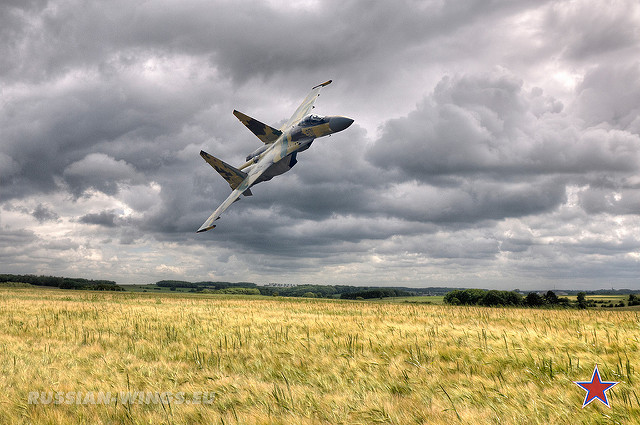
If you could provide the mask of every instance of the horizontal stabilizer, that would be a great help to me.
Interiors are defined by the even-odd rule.
[[[244,181],[248,174],[242,171],[241,171],[219,159],[201,150],[200,154],[204,159],[208,163],[229,183],[230,187],[234,190]]]
[[[242,123],[260,139],[263,143],[268,144],[275,142],[282,133],[281,131],[271,127],[238,111],[234,109],[233,113]]]

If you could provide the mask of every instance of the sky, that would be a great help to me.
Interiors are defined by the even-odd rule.
[[[568,288],[640,288],[640,4],[636,1],[453,0],[449,1],[262,1],[8,0],[0,4],[0,272],[108,279],[121,283],[151,283],[164,279],[419,287],[438,286],[508,289]],[[230,206],[211,232],[194,233],[231,191],[227,183],[198,155],[202,149],[236,166],[262,143],[231,114],[234,108],[275,127],[283,125],[312,87],[330,78],[334,82],[321,91],[314,113],[347,116],[356,120],[346,131],[316,141],[291,171],[252,188],[253,195]]]

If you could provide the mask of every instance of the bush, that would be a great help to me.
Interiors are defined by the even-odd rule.
[[[522,297],[518,294],[514,292],[508,291],[503,291],[491,290],[486,292],[480,300],[480,305],[491,306],[498,306],[521,305],[522,301]]]
[[[520,294],[513,291],[486,290],[476,289],[466,289],[464,290],[456,290],[448,292],[443,299],[445,303],[453,305],[473,305],[496,306],[515,306],[522,305],[522,297]]]
[[[444,302],[448,304],[454,304],[452,300],[457,300],[456,305],[477,305],[483,297],[487,291],[479,289],[466,289],[464,290],[457,290],[451,291],[446,294],[444,298]]]
[[[553,291],[549,290],[543,297],[546,303],[551,304],[557,304],[560,302],[557,296]]]
[[[228,287],[230,288],[226,288],[219,290],[219,293],[226,294],[252,295],[260,295],[260,292],[258,288],[252,288],[232,287]]]
[[[447,298],[446,302],[453,305],[460,305],[460,300],[456,297],[454,296]]]
[[[392,297],[401,296],[406,294],[400,294],[397,290],[388,288],[380,288],[376,289],[365,290],[347,293],[341,294],[341,299],[356,299],[360,298],[365,299]],[[400,291],[401,292],[405,291]]]
[[[585,292],[580,292],[577,294],[577,298],[578,308],[583,309],[587,309],[586,294]]]
[[[538,307],[543,305],[544,304],[544,300],[538,293],[532,292],[526,295],[524,302],[525,304],[526,305],[530,307]]]

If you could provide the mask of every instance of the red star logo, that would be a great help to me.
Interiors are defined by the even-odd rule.
[[[602,382],[600,376],[599,371],[596,364],[591,380],[591,381],[573,382],[587,391],[583,404],[583,408],[594,400],[597,399],[601,401],[605,406],[610,407],[606,393],[605,392],[620,382]]]

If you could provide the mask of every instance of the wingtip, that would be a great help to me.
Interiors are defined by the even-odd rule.
[[[319,87],[323,87],[328,85],[332,83],[332,80],[329,80],[325,82],[315,86],[311,89],[314,89]]]
[[[212,229],[216,227],[216,225],[214,225],[207,227],[198,229],[196,232],[197,233],[201,233]]]

